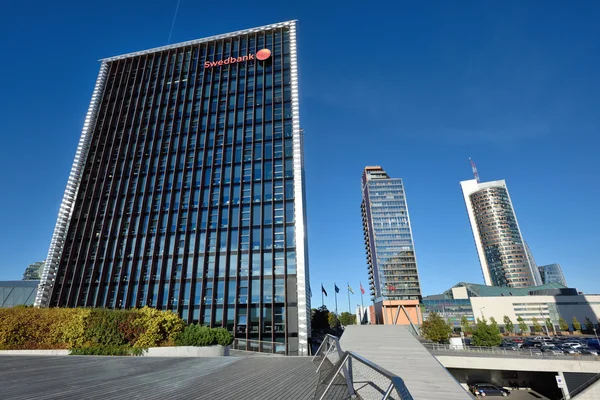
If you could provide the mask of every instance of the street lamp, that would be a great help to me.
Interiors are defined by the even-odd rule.
[[[486,308],[485,306],[479,308],[480,310],[480,312],[482,319],[485,318],[482,310]]]
[[[599,342],[596,328],[593,328],[594,333],[596,337],[597,343],[597,344],[599,347],[600,349],[600,340]]]

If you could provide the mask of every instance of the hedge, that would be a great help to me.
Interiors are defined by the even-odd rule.
[[[219,345],[226,346],[230,345],[233,341],[233,335],[224,328],[212,328],[205,326],[191,324],[176,336],[175,343],[178,346],[207,346],[219,344]]]
[[[74,352],[82,355],[81,351],[118,352],[117,348],[133,348],[142,349],[153,347],[173,345],[176,337],[185,327],[185,322],[176,314],[170,311],[161,311],[147,307],[131,310],[119,310],[80,308],[44,308],[17,307],[0,309],[0,350],[51,349],[78,349]],[[103,348],[105,350],[83,350]]]

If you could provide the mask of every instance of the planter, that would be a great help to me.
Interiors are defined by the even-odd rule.
[[[194,346],[184,346],[162,347],[154,347],[148,348],[148,351],[143,355],[149,357],[214,357],[229,356],[230,346],[213,345],[213,346],[198,347]]]
[[[58,349],[54,350],[0,350],[0,355],[11,355],[9,356],[18,355],[29,355],[38,356],[42,355],[49,356],[56,356],[69,355],[69,350],[63,350]]]

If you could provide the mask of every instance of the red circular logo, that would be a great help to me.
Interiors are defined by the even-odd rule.
[[[261,61],[267,60],[271,55],[271,51],[268,49],[261,49],[263,50],[259,50],[256,54],[256,58]]]

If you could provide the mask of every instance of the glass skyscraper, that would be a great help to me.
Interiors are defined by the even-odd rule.
[[[551,264],[547,265],[541,266],[538,267],[543,283],[544,284],[555,282],[567,286],[567,283],[561,268],[559,264]]]
[[[310,296],[307,253],[302,136],[299,119],[296,40],[295,20],[103,59],[53,236],[36,299],[39,306],[132,308],[146,306],[175,311],[187,321],[229,328],[237,338],[273,342],[277,350],[292,354],[308,354],[307,341],[310,331]]]
[[[498,286],[523,287],[541,284],[538,271],[533,269],[531,264],[533,259],[522,237],[506,184],[504,180],[485,182],[481,183],[476,179],[460,182],[464,197],[482,269],[485,285]]]
[[[369,272],[369,281],[371,292],[371,296],[375,302],[386,300],[421,300],[421,293],[414,246],[404,186],[401,178],[390,178],[386,172],[379,166],[365,167],[362,177],[362,217]]]

